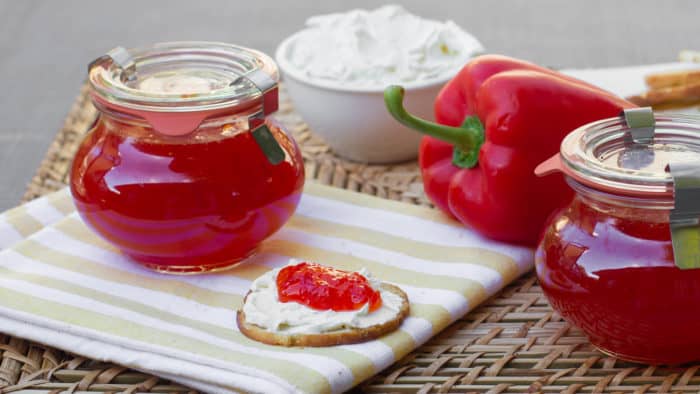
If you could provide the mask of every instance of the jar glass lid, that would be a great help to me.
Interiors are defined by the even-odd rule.
[[[92,62],[89,67],[89,81],[94,94],[106,104],[141,111],[156,111],[178,112],[203,111],[247,105],[260,100],[265,91],[276,87],[279,77],[277,66],[271,58],[258,51],[229,44],[206,42],[172,42],[158,44],[148,47],[131,49],[117,48]]]
[[[582,183],[600,190],[620,194],[638,196],[673,195],[674,180],[668,169],[670,164],[700,163],[700,117],[690,115],[672,114],[655,115],[648,111],[647,123],[641,127],[637,124],[630,125],[630,119],[623,117],[606,119],[583,126],[570,133],[563,141],[561,147],[561,169],[565,174]]]

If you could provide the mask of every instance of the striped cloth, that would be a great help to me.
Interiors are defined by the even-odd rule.
[[[308,183],[297,212],[288,224],[261,247],[260,252],[235,269],[219,273],[195,276],[169,276],[147,271],[128,260],[86,228],[78,216],[65,189],[0,214],[0,331],[33,340],[96,359],[106,360],[158,375],[207,392],[340,392],[355,386],[410,352],[532,266],[532,250],[485,240],[434,210]],[[399,330],[372,342],[328,348],[285,348],[265,345],[245,338],[238,330],[234,318],[252,281],[268,270],[286,264],[290,258],[310,260],[353,271],[366,267],[377,277],[400,286],[409,296],[412,311]]]

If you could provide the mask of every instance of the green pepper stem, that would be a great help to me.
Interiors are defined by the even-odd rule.
[[[453,145],[455,149],[453,157],[453,163],[462,168],[473,168],[477,163],[479,150],[484,141],[484,131],[483,126],[477,117],[473,116],[467,117],[461,127],[455,127],[439,124],[422,119],[408,113],[403,106],[403,102],[405,91],[402,86],[392,85],[385,89],[384,94],[385,104],[390,114],[398,121],[406,126],[424,134],[440,139]]]

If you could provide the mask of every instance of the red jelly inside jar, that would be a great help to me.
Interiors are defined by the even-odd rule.
[[[535,258],[538,279],[551,304],[566,320],[580,328],[595,346],[605,353],[630,361],[657,364],[676,364],[700,360],[700,268],[680,268],[690,260],[696,260],[700,249],[687,249],[675,254],[671,228],[671,212],[682,207],[674,199],[687,191],[675,187],[686,184],[683,179],[675,178],[666,166],[700,166],[700,125],[692,121],[657,115],[654,138],[635,139],[635,128],[618,119],[601,121],[574,131],[563,141],[560,166],[577,195],[569,205],[553,215],[543,233]],[[696,210],[695,218],[700,220],[700,210]]]
[[[275,160],[271,159],[250,130],[250,118],[263,112],[261,96],[248,81],[246,86],[230,93],[233,104],[208,113],[196,123],[193,130],[168,128],[167,112],[160,115],[166,122],[156,124],[120,101],[115,104],[104,99],[99,88],[92,93],[100,114],[94,127],[82,143],[75,157],[71,173],[71,191],[80,216],[93,230],[137,262],[155,270],[173,273],[205,272],[229,267],[253,253],[258,244],[280,228],[293,214],[300,198],[304,180],[303,162],[298,147],[277,123],[267,119],[265,126],[283,154]],[[204,74],[201,69],[195,69],[197,76],[194,96],[200,95],[195,104],[210,101],[202,84],[214,85],[233,76]],[[192,68],[184,67],[186,84],[179,86],[174,95],[183,97],[182,90],[192,87]],[[177,70],[167,69],[162,85],[177,86]],[[232,51],[232,63],[246,49],[214,46],[215,51]],[[154,78],[153,71],[146,70],[139,76],[139,57],[135,62],[137,78]],[[179,103],[173,104],[192,111],[192,102]],[[148,58],[146,49],[133,55]],[[250,97],[242,96],[246,89],[254,90]],[[181,44],[167,44],[185,51]],[[106,68],[118,67],[108,60]],[[209,47],[202,43],[205,54]]]
[[[614,207],[577,198],[568,207],[560,212],[545,232],[536,255],[536,267],[540,283],[553,307],[567,319],[587,333],[592,343],[605,352],[627,360],[651,363],[680,363],[700,359],[700,314],[691,311],[700,312],[700,270],[682,270],[675,266],[667,212],[649,213],[642,209]]]

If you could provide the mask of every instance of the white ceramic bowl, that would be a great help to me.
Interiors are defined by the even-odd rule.
[[[419,143],[422,135],[398,123],[387,111],[384,103],[383,92],[384,87],[354,87],[335,82],[312,80],[299,71],[288,59],[289,46],[301,32],[299,32],[285,39],[276,50],[276,59],[284,78],[284,82],[295,107],[311,130],[323,138],[338,155],[356,161],[370,163],[389,163],[409,160],[417,157]],[[442,87],[454,75],[446,75],[437,79],[401,84],[406,89],[405,104],[406,109],[413,114],[425,119],[433,120],[433,101]]]

